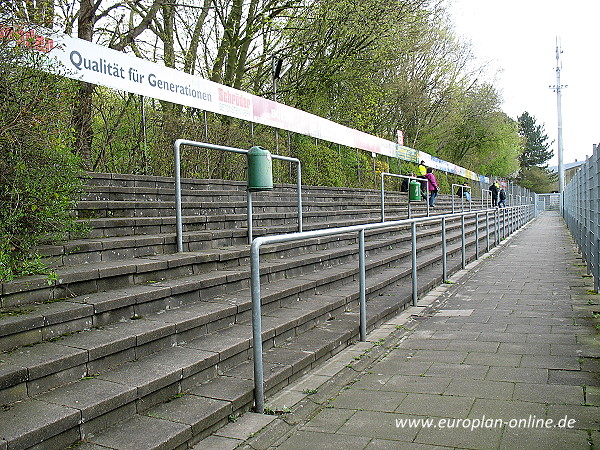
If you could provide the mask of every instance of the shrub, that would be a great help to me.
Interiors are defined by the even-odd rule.
[[[72,135],[70,124],[70,108],[74,85],[72,81],[34,69],[45,63],[46,58],[40,52],[15,43],[15,34],[0,38],[0,281],[8,281],[20,275],[45,272],[35,248],[41,243],[63,238],[81,228],[71,212],[82,191],[83,181],[80,161],[70,150]]]

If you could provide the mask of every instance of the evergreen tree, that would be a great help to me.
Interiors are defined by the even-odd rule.
[[[518,117],[519,133],[522,139],[523,151],[519,158],[522,169],[533,166],[545,167],[544,163],[553,157],[553,150],[549,149],[550,145],[554,142],[548,142],[548,137],[545,133],[544,126],[537,124],[535,118],[526,111]]]

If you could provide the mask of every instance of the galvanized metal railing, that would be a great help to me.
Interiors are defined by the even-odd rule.
[[[256,412],[262,413],[264,409],[264,383],[262,349],[261,289],[260,272],[260,249],[263,245],[290,242],[296,242],[321,237],[357,233],[359,243],[358,250],[359,266],[360,340],[366,340],[366,274],[365,251],[365,231],[400,228],[411,225],[412,304],[416,307],[418,300],[417,267],[417,224],[440,221],[442,226],[442,261],[443,279],[447,281],[447,248],[446,235],[448,219],[461,218],[461,251],[462,267],[466,267],[465,217],[475,216],[476,220],[476,258],[479,258],[479,216],[485,214],[486,237],[486,250],[490,251],[490,216],[494,221],[494,241],[497,246],[501,238],[499,223],[501,214],[509,223],[509,230],[514,231],[525,224],[534,217],[533,205],[524,205],[504,208],[500,210],[496,208],[451,214],[358,225],[254,238],[251,247],[251,283],[253,340],[255,408]]]
[[[411,180],[419,181],[419,177],[403,175],[390,173],[386,172],[382,172],[381,175],[381,222],[385,222],[385,201],[384,178],[385,176]],[[411,218],[411,202],[409,199],[407,209],[408,207],[408,218]],[[426,202],[427,206],[427,216],[429,216],[429,201]]]
[[[183,145],[188,146],[229,152],[241,154],[248,154],[248,150],[180,139],[179,139],[174,142],[174,164],[176,208],[176,220],[177,252],[183,252],[183,234],[182,211],[181,171],[180,167],[181,153],[180,149]],[[292,162],[297,164],[297,191],[298,225],[298,231],[302,233],[302,192],[301,187],[302,183],[301,170],[301,163],[299,159],[295,158],[272,154],[271,157],[275,159]],[[249,190],[247,196],[248,232],[248,243],[252,243],[253,235],[252,195]]]
[[[454,188],[457,187],[463,189],[461,197],[461,212],[465,210],[464,204],[465,194],[464,189],[468,189],[471,196],[469,202],[469,211],[473,210],[472,209],[472,203],[471,186],[467,186],[462,184],[456,184],[454,183],[451,185],[452,209],[453,214],[455,211],[455,204],[454,200],[455,194]]]
[[[563,216],[572,235],[587,265],[588,271],[594,278],[594,290],[599,293],[600,285],[600,149],[595,145],[593,154],[576,173],[564,190],[563,207]]]

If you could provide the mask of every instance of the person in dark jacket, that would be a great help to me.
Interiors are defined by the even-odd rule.
[[[471,202],[471,194],[467,182],[464,182],[463,185],[458,188],[456,194],[459,197],[463,197],[469,202]]]
[[[409,190],[409,183],[410,179],[408,178],[404,178],[402,179],[401,188],[401,192],[408,192]],[[416,174],[412,173],[411,173],[407,176],[414,178]]]
[[[502,188],[501,188],[498,194],[499,198],[498,206],[502,208],[502,207],[506,207],[506,194],[504,189]]]
[[[492,201],[492,207],[496,207],[498,203],[498,193],[499,191],[498,186],[496,182],[495,182],[490,185],[489,190],[491,191]]]

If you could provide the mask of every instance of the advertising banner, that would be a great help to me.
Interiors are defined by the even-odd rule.
[[[0,24],[0,38],[9,36],[18,44],[34,48],[46,54],[52,63],[40,68],[71,78],[116,89],[220,114],[293,132],[354,148],[413,162],[423,159],[428,166],[467,177],[465,169],[403,145],[371,135],[297,109],[189,74],[102,46],[63,34],[46,31],[41,34],[32,30],[15,29]],[[469,171],[469,178],[478,179],[477,175]]]

